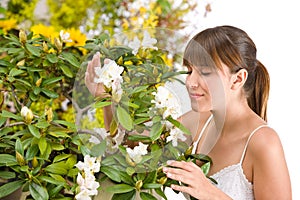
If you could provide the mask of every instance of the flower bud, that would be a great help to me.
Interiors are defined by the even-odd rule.
[[[118,66],[119,65],[123,65],[123,56],[121,56],[117,61]]]
[[[143,185],[143,181],[142,180],[138,180],[135,184],[135,188],[139,191]]]
[[[34,155],[33,161],[32,159],[32,164],[33,168],[36,168],[37,167],[39,163],[36,157]]]
[[[47,44],[44,40],[43,45],[43,50],[44,52],[48,52],[49,49]]]
[[[51,122],[53,119],[53,112],[51,107],[47,109],[46,110],[45,114],[46,112],[46,116],[47,122]]]
[[[186,157],[190,156],[192,152],[193,146],[192,144],[185,152],[184,155]]]
[[[40,86],[42,82],[42,78],[41,78],[37,80],[35,84],[36,84],[37,88],[38,87]]]
[[[22,60],[17,63],[17,66],[24,66],[25,63],[25,59]]]
[[[4,92],[2,90],[0,93],[0,110],[2,106],[2,105],[4,101]]]
[[[23,108],[22,106],[21,112],[21,116],[26,120],[24,121],[28,124],[30,124],[33,118],[33,114],[32,111],[25,106]]]
[[[60,40],[58,38],[54,38],[54,42],[55,46],[58,50],[60,53],[62,49],[62,44]]]
[[[161,177],[157,182],[163,185],[165,184],[168,178],[165,176],[163,177]]]
[[[26,163],[24,158],[17,150],[16,152],[16,158],[17,162],[20,166],[24,166]]]
[[[27,40],[27,36],[24,30],[20,30],[19,33],[19,40],[23,45]]]
[[[135,162],[134,163],[128,154],[126,156],[126,161],[129,165],[134,167],[136,165]]]

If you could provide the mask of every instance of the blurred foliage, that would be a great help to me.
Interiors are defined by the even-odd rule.
[[[92,110],[90,105],[94,100],[87,89],[76,89],[74,83],[79,82],[83,85],[84,73],[80,70],[85,70],[88,61],[95,52],[95,48],[91,48],[91,44],[95,44],[99,51],[99,41],[103,41],[101,33],[105,32],[111,35],[139,28],[155,28],[182,29],[188,25],[183,16],[194,9],[197,1],[184,0],[179,4],[175,6],[174,0],[125,1],[121,0],[79,0],[75,2],[71,0],[48,0],[49,12],[49,21],[37,19],[34,13],[38,0],[9,0],[6,7],[0,7],[0,182],[7,183],[0,187],[0,198],[5,196],[21,187],[25,191],[30,191],[29,199],[53,199],[57,198],[73,199],[76,188],[76,176],[78,171],[73,165],[82,159],[82,155],[91,154],[90,149],[81,141],[89,139],[77,133],[91,134],[94,127],[103,127],[103,117],[101,108],[95,109],[92,119],[87,113]],[[170,57],[166,54],[162,54],[161,59],[171,67],[175,59]],[[71,42],[66,42],[60,34],[61,30],[70,34]],[[21,112],[26,106],[29,110],[25,116]],[[80,99],[80,103],[75,101]]]

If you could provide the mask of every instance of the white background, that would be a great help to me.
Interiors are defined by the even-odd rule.
[[[271,89],[268,108],[268,124],[277,131],[283,144],[292,183],[293,195],[293,199],[300,199],[300,166],[299,145],[300,105],[299,89],[300,85],[300,49],[300,30],[299,24],[300,14],[299,10],[300,6],[299,2],[295,0],[290,0],[280,1],[276,0],[272,1],[250,0],[246,1],[238,0],[216,0],[211,2],[212,12],[208,13],[207,18],[201,16],[194,20],[199,24],[193,32],[196,33],[206,28],[222,25],[231,25],[236,26],[246,31],[256,44],[258,51],[258,59],[266,66],[269,71],[271,80]],[[205,4],[199,6],[200,12],[205,13],[203,11]]]

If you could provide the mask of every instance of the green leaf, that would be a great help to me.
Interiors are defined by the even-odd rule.
[[[45,80],[45,81],[42,82],[42,86],[44,86],[52,84],[57,82],[63,79],[63,76],[59,76],[59,77],[50,78]]]
[[[157,122],[159,123],[156,123],[153,125],[149,134],[152,140],[153,141],[157,140],[160,136],[163,130],[163,124],[162,126],[161,122]]]
[[[11,182],[5,184],[0,187],[0,200],[3,196],[4,197],[8,195],[17,190],[23,186],[24,182],[23,180],[19,180]]]
[[[210,162],[206,162],[208,163],[203,164],[201,167],[202,170],[205,175],[207,175],[209,171],[210,167]]]
[[[39,48],[27,43],[26,42],[25,46],[28,51],[33,55],[37,57],[40,57],[40,52]]]
[[[106,189],[107,191],[108,192],[116,194],[122,193],[126,193],[131,191],[135,189],[136,188],[130,185],[124,184],[118,184],[116,185],[111,186]]]
[[[29,185],[29,189],[30,193],[35,200],[47,200],[49,199],[49,195],[48,194],[47,189],[33,182],[32,181]]]
[[[74,66],[78,68],[80,67],[80,64],[75,56],[71,53],[62,52],[61,55],[63,59],[64,60],[65,60]]]
[[[113,195],[112,200],[135,200],[136,192],[137,191],[133,190],[132,191],[124,193],[116,194]]]
[[[169,116],[167,119],[168,121],[172,123],[172,124],[178,128],[186,134],[191,135],[191,132],[188,130],[190,129],[188,129],[184,126],[178,121],[173,119],[173,118]]]
[[[127,111],[125,109],[119,105],[117,108],[117,116],[118,120],[123,127],[127,130],[132,130],[133,128],[133,122],[131,117]]]
[[[9,73],[9,76],[13,76],[11,77],[17,76],[25,72],[25,71],[19,69],[13,68],[12,68]]]
[[[54,163],[50,165],[48,165],[45,169],[46,171],[54,174],[65,175],[66,175],[68,171],[67,170],[68,166],[64,163],[62,162],[58,162],[60,163]]]
[[[155,191],[156,193],[162,197],[163,197],[164,200],[167,200],[167,198],[165,194],[162,190],[161,188],[156,188]]]
[[[49,62],[54,64],[58,62],[58,57],[54,54],[47,54],[46,57]]]
[[[1,116],[7,118],[11,118],[17,120],[21,120],[24,119],[20,116],[14,114],[5,110],[2,110]]]
[[[45,137],[42,137],[39,139],[38,146],[41,154],[44,154],[47,148],[47,141]]]
[[[67,77],[72,78],[73,78],[74,74],[73,76],[73,73],[67,65],[61,65],[59,66],[60,68]]]
[[[35,124],[36,127],[42,129],[46,128],[50,126],[50,123],[46,122],[48,121],[42,120]]]
[[[41,88],[41,92],[45,94],[47,96],[54,99],[59,97],[60,96],[56,93],[47,89],[43,88]]]
[[[91,154],[93,157],[97,157],[101,156],[105,153],[106,147],[106,140],[102,140],[99,144],[93,146],[91,150]]]
[[[16,160],[15,156],[8,154],[0,154],[0,164],[5,164],[12,163],[16,162]]]
[[[153,171],[149,173],[146,177],[144,181],[144,184],[148,183],[152,183],[156,180],[157,176],[157,171]]]
[[[32,86],[29,82],[22,79],[17,79],[19,78],[15,79],[15,81],[21,83],[19,84],[23,84],[23,85],[28,87],[29,88],[33,87]]]
[[[36,157],[39,149],[37,144],[30,146],[27,151],[25,156],[26,160],[32,160],[34,157],[35,155]]]
[[[115,169],[110,166],[101,166],[100,171],[104,173],[106,175],[112,180],[117,182],[121,182],[121,179],[119,171]]]
[[[68,158],[72,156],[72,154],[59,154],[61,155],[57,155],[53,160],[53,163],[61,161]]]
[[[128,138],[128,140],[135,141],[149,141],[150,140],[151,142],[151,138],[147,136],[143,135],[129,135]]]
[[[111,101],[107,102],[103,102],[99,101],[100,102],[96,102],[93,107],[96,108],[100,108],[111,105],[113,103]]]
[[[162,186],[162,184],[154,183],[145,183],[143,186],[143,188],[148,189],[152,189],[161,188]]]
[[[58,180],[48,176],[40,176],[37,178],[41,181],[43,181],[56,185],[63,185],[67,183],[64,181]]]
[[[144,200],[157,200],[154,196],[150,194],[145,192],[141,192],[140,195],[141,199]]]
[[[16,177],[16,173],[14,172],[4,171],[0,171],[0,178],[5,179],[11,179]]]
[[[30,132],[34,137],[39,138],[40,138],[40,134],[39,129],[38,129],[33,125],[29,124],[31,125],[28,125],[28,128]]]
[[[57,199],[59,198],[54,198],[57,194],[63,190],[65,188],[61,185],[57,185],[56,187],[50,189],[52,190],[48,191],[49,193],[50,199],[63,200],[73,200],[73,198],[69,197],[64,197]]]
[[[15,150],[21,154],[23,156],[24,155],[24,151],[20,138],[17,138],[15,145]]]

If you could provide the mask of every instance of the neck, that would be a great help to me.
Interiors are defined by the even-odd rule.
[[[227,134],[234,133],[234,129],[240,125],[248,119],[250,119],[248,118],[254,114],[254,113],[248,105],[247,102],[240,102],[238,103],[230,103],[230,105],[235,105],[233,106],[228,106],[227,105],[226,110],[216,110],[212,111],[215,120],[215,124],[217,128],[217,129],[223,136]]]

